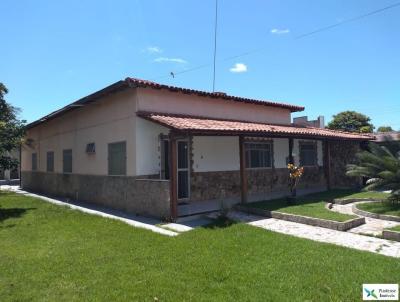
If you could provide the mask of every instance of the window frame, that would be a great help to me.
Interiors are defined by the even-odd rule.
[[[246,169],[252,170],[269,169],[273,169],[274,167],[274,149],[273,140],[245,140],[244,144],[245,154],[245,165]],[[254,167],[251,166],[251,153],[247,151],[252,150],[262,150],[264,153],[266,150],[251,148],[247,147],[253,144],[257,144],[268,145],[270,149],[269,151],[270,153],[270,166],[266,166]],[[250,158],[248,158],[248,157],[250,153]]]
[[[108,167],[107,174],[109,176],[127,176],[127,145],[126,141],[118,141],[116,142],[108,143],[107,148],[107,165],[108,163],[107,169]],[[111,164],[110,158],[111,154],[110,152],[110,148],[112,145],[116,145],[119,144],[123,144],[125,148],[124,149],[125,153],[124,160],[124,170],[122,174],[112,174],[111,172],[111,168],[110,164]]]
[[[162,180],[170,180],[171,175],[170,158],[170,141],[169,136],[161,134],[160,133],[159,140],[160,162],[160,170],[159,172],[161,181]],[[168,155],[166,158],[165,153],[166,149],[165,147],[165,143],[167,143],[168,147],[167,153]],[[168,169],[164,168],[168,167]]]
[[[299,162],[300,166],[307,167],[318,167],[318,146],[317,141],[299,141]],[[306,145],[312,145],[313,147],[315,156],[314,157],[314,163],[310,165],[311,164],[304,164],[302,157],[302,147]]]
[[[62,156],[63,162],[63,169],[62,167],[63,174],[71,174],[73,171],[73,150],[71,149],[63,149],[62,152],[63,158]],[[66,165],[65,158],[66,152],[70,152],[70,171],[66,171]]]
[[[54,151],[47,151],[46,154],[46,172],[50,172],[51,173],[55,172],[55,166],[54,168],[55,160],[55,155]],[[52,154],[52,169],[49,169],[49,155]]]

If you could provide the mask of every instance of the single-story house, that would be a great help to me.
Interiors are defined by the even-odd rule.
[[[291,162],[306,167],[299,189],[309,192],[351,186],[356,181],[345,176],[345,165],[351,161],[362,143],[371,139],[370,135],[333,131],[328,129],[291,124],[291,113],[303,111],[305,107],[228,95],[221,92],[208,92],[170,86],[133,78],[126,78],[43,117],[27,126],[26,142],[22,148],[22,187],[29,190],[94,203],[128,212],[168,219],[219,209],[236,203],[270,199],[288,194],[288,177],[287,164]]]

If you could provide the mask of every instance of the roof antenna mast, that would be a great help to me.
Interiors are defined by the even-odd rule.
[[[216,65],[216,60],[217,42],[217,34],[218,16],[218,0],[215,0],[215,15],[214,34],[214,45],[213,64],[213,87],[212,91],[215,92],[215,83]]]

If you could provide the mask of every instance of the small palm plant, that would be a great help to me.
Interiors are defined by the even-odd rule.
[[[356,155],[358,160],[357,164],[352,164],[347,166],[347,176],[366,177],[367,179],[366,186],[364,189],[368,191],[380,189],[383,190],[390,190],[391,194],[389,198],[393,203],[400,203],[400,152],[396,152],[390,151],[387,147],[378,145],[374,143],[369,143],[369,150],[360,152]]]

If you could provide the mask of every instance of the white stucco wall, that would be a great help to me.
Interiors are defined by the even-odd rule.
[[[274,140],[273,138],[274,154],[274,162],[275,168],[286,168],[286,161],[289,155],[289,140],[285,138],[275,138]]]
[[[167,135],[169,131],[167,128],[146,120],[138,117],[136,120],[136,129],[137,133],[136,138],[136,175],[152,175],[160,173],[160,163],[161,159],[160,148],[160,134],[163,134]]]
[[[198,136],[193,138],[192,146],[193,158],[193,166],[194,172],[221,171],[226,171],[239,170],[240,166],[239,159],[239,141],[238,137]]]
[[[208,136],[199,136],[197,137],[193,137],[193,166],[194,172],[223,171],[232,171],[240,169],[239,148],[239,141],[238,137]],[[286,160],[289,154],[289,146],[288,139],[282,138],[273,138],[274,154],[274,162],[275,168],[286,168]]]
[[[32,147],[28,146],[24,146],[22,150],[22,164],[21,169],[24,171],[31,171],[31,153],[37,153],[38,159],[38,171],[46,171],[46,155],[47,151],[54,151],[54,172],[58,173],[62,173],[62,153],[64,149],[73,149],[73,173],[95,175],[107,175],[108,171],[108,144],[113,142],[126,141],[127,153],[127,175],[135,175],[135,141],[136,131],[135,133],[136,107],[135,94],[130,91],[125,91],[104,97],[104,99],[92,104],[82,107],[34,128],[29,130],[26,135],[27,139],[33,139]],[[91,155],[86,154],[86,144],[92,142],[96,143],[96,153]]]
[[[185,114],[197,116],[250,121],[257,122],[277,124],[290,124],[291,120],[290,115],[290,110],[276,107],[251,104],[240,102],[200,96],[191,94],[176,93],[165,90],[156,90],[149,88],[137,88],[138,102],[138,111],[145,111],[166,113]]]

